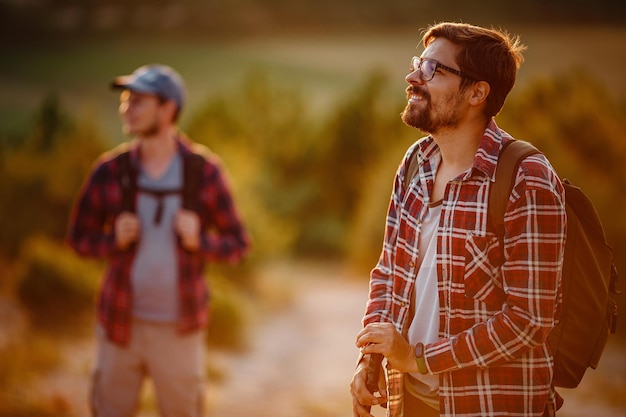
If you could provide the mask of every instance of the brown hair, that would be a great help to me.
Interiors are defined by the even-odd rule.
[[[515,82],[517,70],[523,61],[522,52],[527,48],[520,43],[519,36],[512,36],[502,30],[490,29],[463,23],[439,23],[428,28],[423,37],[423,43],[426,48],[435,38],[444,38],[458,46],[459,50],[456,57],[456,62],[462,72],[472,79],[463,79],[460,89],[464,89],[476,81],[486,81],[490,86],[490,91],[484,110],[485,115],[490,118],[496,115],[501,109],[508,94],[511,90]]]

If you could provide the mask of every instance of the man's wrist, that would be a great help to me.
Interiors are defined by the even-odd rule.
[[[422,374],[426,374],[429,372],[428,371],[424,357],[424,347],[423,343],[420,342],[415,345],[415,359],[419,373]]]

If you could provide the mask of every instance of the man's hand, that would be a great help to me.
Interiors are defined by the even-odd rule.
[[[357,336],[356,344],[363,354],[380,353],[384,355],[391,366],[396,369],[402,372],[419,372],[415,358],[415,354],[414,347],[408,343],[405,339],[395,328],[393,324],[389,323],[371,323],[366,326]]]
[[[176,214],[174,220],[174,230],[180,238],[182,247],[190,251],[197,251],[200,247],[200,220],[198,214],[195,212],[190,210],[180,209]]]
[[[350,387],[353,403],[353,413],[354,417],[373,417],[370,412],[371,406],[387,403],[386,390],[386,381],[382,368],[379,373],[378,390],[379,396],[375,395],[368,390],[366,384],[368,370],[370,359],[370,355],[365,355],[358,365],[351,382]]]
[[[123,212],[115,219],[114,229],[116,245],[118,249],[123,250],[127,249],[130,245],[139,239],[141,227],[139,217],[130,212]]]

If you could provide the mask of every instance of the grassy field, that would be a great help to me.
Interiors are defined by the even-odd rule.
[[[351,89],[372,70],[383,70],[390,79],[390,93],[403,97],[404,79],[409,57],[422,51],[419,47],[420,29],[381,33],[372,33],[297,35],[277,37],[254,37],[233,39],[151,40],[77,40],[35,47],[1,47],[0,74],[0,132],[22,130],[45,95],[54,92],[59,94],[65,106],[77,117],[89,119],[102,128],[105,135],[116,141],[121,140],[116,113],[116,97],[106,88],[113,76],[130,72],[143,63],[158,62],[170,64],[179,70],[188,83],[189,105],[182,121],[182,126],[211,94],[229,94],[240,86],[246,76],[253,82],[255,73],[265,72],[276,87],[298,90],[308,100],[312,111],[323,110],[328,101]],[[626,78],[622,75],[626,63],[626,28],[589,27],[546,28],[521,27],[507,29],[513,33],[518,33],[527,46],[526,61],[519,72],[518,89],[534,78],[552,76],[572,68],[584,68],[593,74],[620,98],[626,97]]]

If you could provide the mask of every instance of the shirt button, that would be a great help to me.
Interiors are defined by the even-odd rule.
[[[415,263],[414,261],[410,261],[409,264],[410,267],[413,268],[415,267]]]

